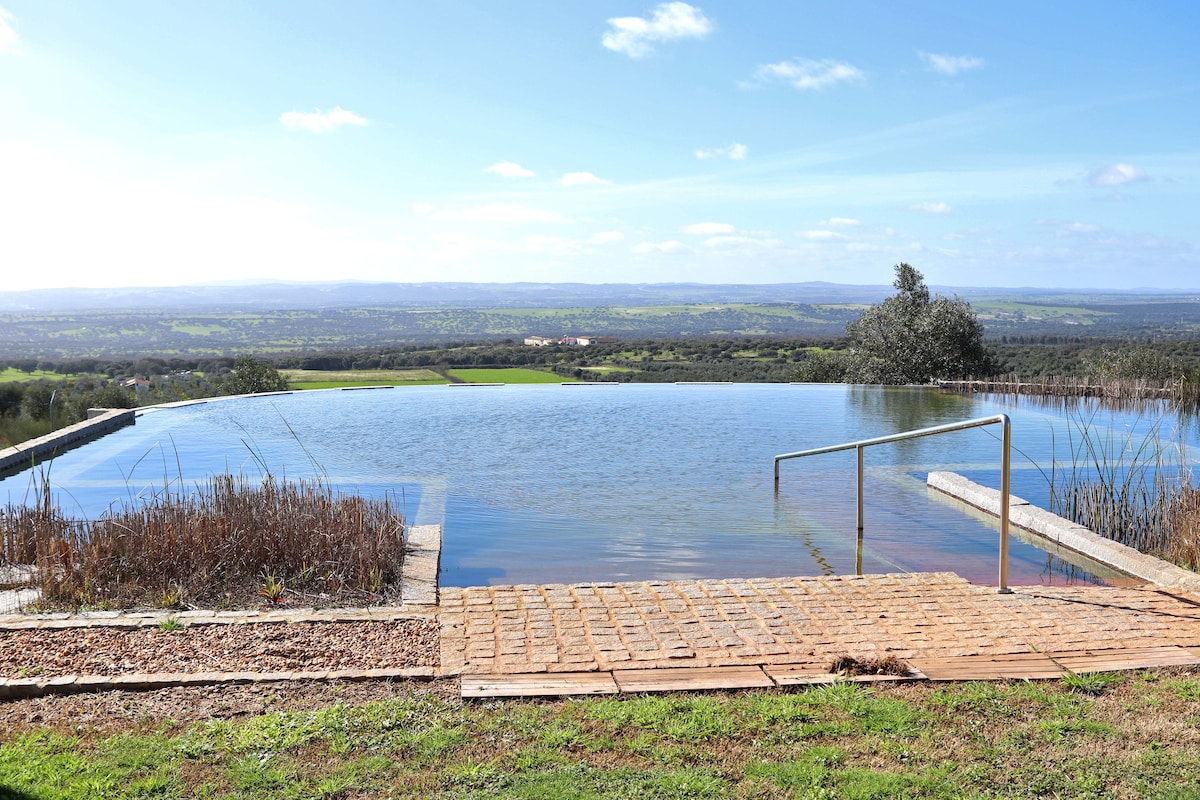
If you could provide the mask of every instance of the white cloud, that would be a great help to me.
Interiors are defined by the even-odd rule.
[[[708,149],[698,149],[694,151],[695,158],[702,160],[726,157],[731,160],[740,161],[745,160],[748,154],[748,148],[745,144],[735,143],[727,147]]]
[[[769,247],[779,244],[778,240],[772,239],[757,238],[752,236],[734,235],[730,236],[714,236],[705,240],[704,244],[709,248],[762,247]]]
[[[1089,182],[1092,186],[1101,187],[1109,187],[1149,180],[1149,176],[1141,169],[1130,164],[1118,163],[1093,170],[1089,175]]]
[[[611,181],[600,178],[589,172],[574,172],[564,174],[560,181],[561,185],[566,186],[610,185]]]
[[[932,214],[949,214],[952,208],[946,202],[924,202],[910,205],[909,209],[915,211]]]
[[[0,54],[4,54],[19,55],[21,51],[19,47],[19,37],[10,22],[15,19],[13,15],[5,9],[0,6]]]
[[[834,231],[826,230],[811,230],[797,234],[802,238],[807,240],[816,242],[821,241],[840,241],[849,238],[845,235]]]
[[[829,59],[816,60],[799,59],[760,66],[755,73],[759,81],[781,80],[800,90],[820,90],[839,83],[859,81],[865,79],[864,72],[849,64]]]
[[[412,206],[416,212],[428,215],[433,221],[463,221],[492,222],[508,224],[538,223],[549,222],[561,223],[574,221],[555,212],[543,209],[538,209],[515,203],[495,203],[461,209],[438,209],[425,203]]]
[[[686,251],[687,247],[682,242],[671,240],[662,242],[647,242],[641,243],[633,248],[633,252],[640,254],[663,253],[674,253]]]
[[[726,223],[708,222],[701,222],[686,226],[683,230],[687,233],[700,236],[710,236],[726,234],[732,234],[735,230],[735,226]]]
[[[966,56],[957,56],[928,53],[918,50],[918,56],[931,70],[949,76],[953,76],[965,71],[982,68],[985,62],[982,58]]]
[[[622,232],[616,231],[611,231],[607,232],[601,232],[594,234],[590,237],[590,242],[594,244],[602,244],[615,243],[624,241],[625,236]]]
[[[306,130],[315,133],[324,133],[331,132],[346,125],[367,126],[368,120],[355,113],[337,106],[333,110],[326,112],[317,111],[312,113],[304,113],[295,111],[285,112],[279,116],[280,121],[286,129],[291,131]]]
[[[533,171],[529,170],[514,162],[506,161],[499,162],[488,167],[483,171],[509,178],[530,177],[534,175]]]
[[[1098,232],[1102,229],[1097,225],[1086,223],[1074,222],[1065,225],[1060,228],[1060,232],[1068,234],[1089,234]]]
[[[841,217],[830,217],[830,218],[821,222],[820,224],[830,227],[855,227],[861,224],[858,219]]]
[[[667,2],[657,6],[652,10],[649,19],[641,17],[621,17],[608,19],[610,30],[603,35],[602,44],[606,48],[636,59],[653,52],[653,44],[688,38],[704,38],[714,29],[714,25],[700,9],[683,2]]]

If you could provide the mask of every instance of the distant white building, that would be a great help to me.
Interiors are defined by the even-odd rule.
[[[543,346],[555,344],[562,345],[573,345],[586,346],[595,344],[614,343],[618,341],[618,337],[576,336],[565,336],[555,339],[545,337],[531,336],[524,339],[524,345]]]

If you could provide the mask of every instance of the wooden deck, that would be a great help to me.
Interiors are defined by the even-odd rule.
[[[1200,665],[1200,650],[1173,646],[1158,647],[966,656],[911,659],[909,675],[865,675],[849,677],[829,672],[826,666],[815,662],[717,667],[685,667],[576,672],[464,675],[461,679],[462,698],[635,694],[686,691],[733,691],[757,688],[789,687],[845,681],[859,682],[999,680],[1041,680],[1062,678],[1068,674]]]

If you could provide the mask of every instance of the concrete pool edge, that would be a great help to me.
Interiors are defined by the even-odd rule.
[[[134,424],[135,409],[105,409],[98,415],[25,442],[0,450],[0,477],[6,477],[34,467],[41,463],[51,461],[54,457],[128,425]]]
[[[1065,548],[1112,568],[1163,587],[1191,591],[1200,591],[1200,575],[1097,534],[1084,527],[1036,506],[1018,497],[1011,496],[1009,506],[1010,524],[1029,532],[1059,547]],[[998,518],[1000,509],[1000,491],[980,485],[954,472],[930,472],[927,478],[928,486]]]

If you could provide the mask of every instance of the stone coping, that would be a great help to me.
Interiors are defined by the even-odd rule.
[[[1200,575],[1097,534],[1084,527],[1038,507],[1021,498],[1010,495],[1009,510],[1010,525],[1026,530],[1056,545],[1076,552],[1119,571],[1164,587],[1188,591],[1200,591]],[[1000,514],[1000,492],[973,482],[954,472],[930,472],[927,479],[928,486],[996,517]]]
[[[297,672],[235,672],[130,674],[117,676],[88,676],[70,675],[44,679],[14,679],[0,680],[0,701],[52,695],[110,691],[138,691],[193,686],[212,686],[289,681],[366,681],[389,680],[429,680],[435,677],[435,667],[409,667],[393,669],[303,671]]]
[[[54,431],[43,436],[0,450],[0,477],[18,473],[35,465],[125,426],[134,424],[135,409],[109,409],[94,417]]]

